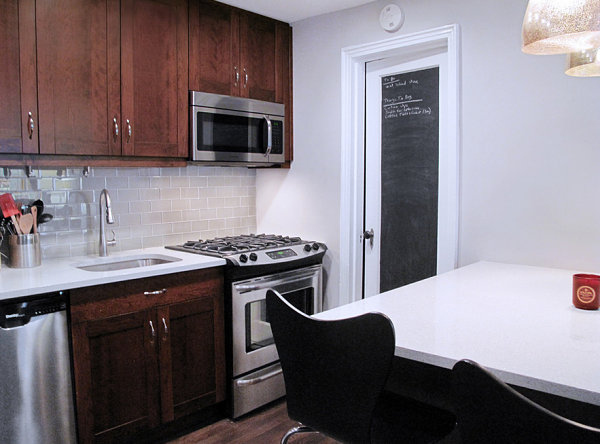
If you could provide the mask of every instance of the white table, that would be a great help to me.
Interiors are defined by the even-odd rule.
[[[578,271],[484,262],[480,262],[450,272],[315,315],[321,319],[334,319],[354,316],[373,311],[385,313],[394,323],[396,342],[396,356],[449,369],[460,359],[466,358],[476,361],[490,370],[507,383],[600,406],[600,311],[577,310],[572,304],[572,275]]]

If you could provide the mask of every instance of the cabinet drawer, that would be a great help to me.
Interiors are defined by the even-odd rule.
[[[191,272],[177,273],[101,285],[71,290],[71,322],[76,323],[96,319],[100,319],[178,302],[223,294],[223,274],[221,268],[210,268]]]

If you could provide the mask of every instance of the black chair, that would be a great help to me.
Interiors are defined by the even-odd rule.
[[[473,361],[463,360],[454,365],[452,373],[457,405],[458,427],[459,434],[463,443],[510,444],[575,444],[600,443],[600,430],[569,420],[550,411],[533,402],[510,387]]]
[[[389,443],[405,443],[435,442],[454,428],[455,418],[452,414],[408,399],[391,397],[400,401],[383,407],[383,400],[390,400],[389,396],[383,397],[382,393],[390,371],[395,347],[394,326],[387,317],[378,313],[370,313],[352,318],[330,321],[312,319],[295,308],[275,291],[269,290],[266,296],[268,315],[284,375],[289,417],[302,424],[289,430],[280,441],[285,444],[290,436],[300,432],[317,431],[342,442],[365,443],[379,441]],[[390,420],[390,407],[402,411]]]

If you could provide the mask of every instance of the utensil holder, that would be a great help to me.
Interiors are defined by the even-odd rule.
[[[13,268],[30,268],[42,265],[41,264],[41,254],[39,233],[34,234],[14,235],[9,235],[9,266]]]

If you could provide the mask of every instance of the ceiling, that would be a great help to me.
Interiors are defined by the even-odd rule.
[[[376,0],[218,0],[221,2],[263,15],[290,23],[310,17],[354,7],[375,1]]]

